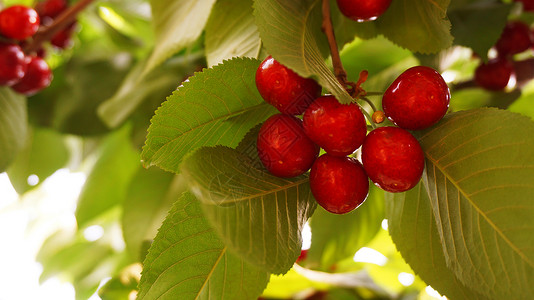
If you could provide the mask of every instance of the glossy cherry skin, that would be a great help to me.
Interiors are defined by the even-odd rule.
[[[390,192],[404,192],[414,187],[419,181],[422,175],[424,168],[424,153],[418,141],[407,131],[401,128],[395,127],[380,127],[370,132],[367,136],[362,146],[362,162],[365,170],[370,179],[379,187],[384,190]]]
[[[365,118],[358,105],[352,103],[348,105],[341,104],[334,96],[328,95],[317,98],[305,111],[303,117],[303,127],[308,137],[328,153],[337,156],[345,156],[351,154],[362,144],[367,132],[367,128]]]
[[[0,12],[0,33],[6,37],[18,40],[24,40],[34,35],[38,30],[40,23],[40,19],[37,13],[34,9],[21,5],[15,5],[5,9]]]
[[[337,0],[337,3],[340,10],[345,16],[355,21],[360,22],[371,21],[376,19],[386,11],[390,5],[392,0]]]
[[[255,79],[257,88],[264,100],[278,109],[281,113],[293,115],[301,115],[313,100],[321,95],[321,86],[314,80],[310,78],[303,78],[293,71],[275,60],[270,55],[261,63],[256,73]]]
[[[302,174],[309,170],[319,153],[319,147],[310,140],[306,135],[302,126],[302,121],[294,116],[280,114],[276,114],[266,120],[260,129],[257,140],[257,148],[260,160],[269,172],[274,175],[280,177],[294,177]]]
[[[26,71],[27,67],[25,60],[25,56],[23,51],[20,46],[13,44],[8,44],[0,43],[0,85],[12,85],[19,81],[24,75]]]
[[[523,10],[525,11],[534,12],[534,0],[514,0],[515,2],[519,2],[523,3]]]
[[[483,63],[478,66],[475,71],[474,80],[476,84],[485,89],[494,91],[503,90],[507,86],[509,82],[511,77],[514,76],[514,67],[512,63],[506,59],[502,58],[498,58],[487,61],[487,63]]]
[[[532,34],[529,28],[525,23],[518,21],[514,21],[507,23],[498,41],[496,42],[495,47],[500,56],[512,55],[523,52],[529,49],[532,45]]]
[[[383,95],[382,104],[383,111],[388,118],[399,127],[411,130],[420,130],[431,126],[438,122],[446,113],[448,109],[450,100],[450,92],[446,83],[440,74],[433,69],[425,66],[417,66],[409,69],[402,73],[388,88]]]
[[[13,90],[17,91],[19,93],[29,96],[34,94],[50,85],[52,78],[52,72],[49,67],[47,63],[41,58],[36,56],[32,56],[27,58],[28,61],[27,66],[27,70],[25,75],[19,82],[12,86]]]
[[[316,201],[326,210],[332,213],[339,214],[347,213],[353,210],[363,203],[368,196],[369,188],[369,179],[364,169],[359,161],[351,157],[343,157],[333,156],[327,153],[319,157],[314,163],[310,172],[310,187]]]

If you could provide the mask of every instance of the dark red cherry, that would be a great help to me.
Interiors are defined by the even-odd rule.
[[[24,75],[26,71],[27,67],[24,53],[20,46],[13,44],[8,44],[0,43],[0,85],[12,85],[19,81]]]
[[[261,63],[256,73],[255,79],[257,88],[264,100],[278,109],[281,113],[294,115],[298,115],[302,114],[312,101],[321,95],[321,88],[316,81],[310,78],[304,78],[285,66],[281,64],[269,56]]]
[[[390,5],[392,0],[337,0],[337,3],[340,10],[345,16],[355,21],[359,22],[370,21],[374,20],[381,15],[387,10]]]
[[[52,73],[47,63],[41,58],[36,56],[31,57],[27,58],[28,61],[26,74],[19,82],[12,86],[13,90],[17,91],[19,93],[29,96],[34,94],[48,86],[51,82],[52,78]]]
[[[383,111],[388,118],[399,127],[411,130],[420,130],[431,126],[439,121],[446,113],[448,109],[450,100],[450,94],[448,86],[440,74],[435,70],[431,68],[423,66],[417,66],[409,69],[402,73],[388,88],[383,95],[382,104]]]
[[[531,47],[532,43],[532,34],[529,28],[525,23],[518,21],[514,21],[507,23],[500,37],[495,46],[500,56],[511,55],[523,52],[527,50]]]
[[[55,18],[62,12],[67,8],[68,4],[66,0],[44,0],[46,1],[41,1],[36,4],[35,9],[38,13],[41,18],[43,18],[47,17],[53,19]]]
[[[365,118],[358,105],[353,103],[346,105],[339,103],[334,96],[329,95],[317,98],[306,110],[303,117],[303,126],[306,133],[309,138],[331,155],[340,156],[345,156],[354,152],[362,144],[367,132],[367,128]]]
[[[351,157],[343,157],[333,156],[327,153],[319,157],[314,163],[310,172],[310,187],[316,201],[326,210],[332,213],[339,214],[348,213],[363,203],[367,197],[369,190],[369,179],[359,161]]]
[[[36,11],[29,7],[21,5],[15,5],[5,9],[0,12],[0,33],[6,37],[19,40],[24,40],[34,35],[38,30],[40,23],[40,19]]]
[[[72,35],[76,28],[76,22],[73,22],[67,27],[60,31],[51,38],[50,43],[55,47],[59,49],[65,49],[73,45],[72,39]]]
[[[511,62],[504,58],[497,58],[490,60],[486,63],[483,63],[478,66],[475,71],[474,80],[479,86],[485,89],[494,91],[503,90],[507,86],[509,82],[511,77],[514,76],[514,67]]]
[[[302,121],[294,116],[280,114],[276,114],[266,120],[260,129],[257,141],[257,148],[260,160],[269,172],[274,175],[280,177],[294,177],[302,174],[309,170],[319,153],[319,147],[312,142],[306,135],[302,126]]]
[[[370,179],[379,187],[384,190],[390,192],[404,192],[414,187],[420,181],[424,167],[424,154],[420,145],[416,139],[406,130],[396,127],[380,127],[370,132],[367,136],[362,146],[362,162],[365,170]]]
[[[515,2],[519,2],[523,3],[523,10],[525,11],[534,12],[534,0],[514,0]]]

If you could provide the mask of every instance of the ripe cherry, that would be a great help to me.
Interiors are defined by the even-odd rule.
[[[35,8],[41,18],[41,19],[48,18],[53,19],[55,18],[62,12],[67,8],[68,4],[66,0],[44,0],[46,1],[41,1],[36,4]]]
[[[386,11],[390,5],[392,0],[337,0],[337,3],[340,10],[345,16],[353,20],[358,22],[371,21],[376,19]]]
[[[256,73],[255,81],[259,92],[263,99],[278,109],[281,113],[295,115],[301,115],[313,100],[320,96],[321,92],[321,86],[314,80],[310,78],[303,78],[293,71],[275,60],[270,55],[261,63]]]
[[[12,85],[19,81],[24,75],[26,71],[27,67],[25,60],[25,56],[23,51],[20,46],[13,44],[8,44],[0,43],[0,85]]]
[[[34,35],[38,30],[40,23],[40,19],[36,11],[29,7],[21,5],[15,5],[5,9],[0,12],[0,33],[6,37],[19,40],[24,40]]]
[[[525,23],[518,21],[514,21],[507,23],[500,37],[495,46],[500,56],[511,55],[523,52],[527,50],[531,47],[532,43],[532,34],[529,28]]]
[[[390,192],[404,192],[414,187],[420,181],[424,167],[424,153],[418,141],[407,131],[401,128],[395,127],[380,127],[370,132],[367,136],[362,146],[362,162],[365,170],[370,179],[379,187],[384,190]]]
[[[73,33],[76,28],[76,22],[72,22],[69,26],[60,31],[51,38],[50,43],[55,47],[59,49],[65,49],[73,45],[72,38],[71,38]]]
[[[24,76],[19,82],[12,86],[13,90],[17,91],[19,93],[29,96],[34,94],[48,86],[51,82],[52,78],[52,73],[47,63],[41,58],[36,56],[32,56],[27,58],[28,61],[26,74]]]
[[[446,113],[449,106],[450,98],[450,92],[446,83],[442,77],[438,72],[431,68],[423,66],[417,66],[409,69],[402,73],[388,88],[385,92],[382,101],[382,107],[386,116],[399,127],[411,130],[420,130],[431,126],[439,121]]]
[[[507,86],[509,82],[511,77],[514,76],[514,67],[511,62],[504,58],[497,58],[490,60],[486,63],[483,63],[478,66],[475,71],[474,80],[479,86],[485,89],[494,91],[503,90]]]
[[[308,137],[328,153],[337,156],[345,156],[351,154],[362,144],[367,132],[367,128],[365,118],[358,105],[353,103],[346,105],[339,103],[337,99],[332,95],[328,95],[317,98],[306,110],[303,117],[303,123],[304,129]]]
[[[280,114],[276,114],[266,120],[260,129],[257,141],[257,148],[260,160],[269,172],[274,175],[280,177],[294,177],[302,174],[309,170],[319,153],[319,147],[312,142],[306,135],[302,126],[302,121],[294,116]]]
[[[333,156],[327,153],[319,157],[314,163],[310,172],[310,187],[316,201],[326,210],[332,213],[339,214],[348,213],[363,203],[367,197],[369,190],[369,179],[364,170],[360,162],[351,157],[341,157]]]

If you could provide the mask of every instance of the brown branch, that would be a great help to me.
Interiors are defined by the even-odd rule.
[[[339,82],[346,88],[348,84],[347,81],[347,74],[342,64],[335,36],[331,17],[330,6],[329,0],[323,0],[322,5],[322,11],[323,17],[322,26],[322,30],[327,37],[330,49],[334,71],[336,77]]]
[[[90,4],[95,0],[80,0],[74,5],[69,7],[64,11],[48,26],[42,26],[37,33],[33,36],[33,40],[24,48],[24,53],[31,53],[38,50],[43,43],[51,39],[59,32],[67,27],[75,21],[78,14],[86,8]]]

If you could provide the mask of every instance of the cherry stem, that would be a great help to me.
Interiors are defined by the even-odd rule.
[[[385,93],[382,92],[366,92],[366,96],[381,96]]]
[[[69,7],[64,11],[56,18],[54,19],[53,23],[48,26],[42,26],[37,33],[33,36],[33,40],[24,48],[24,53],[31,53],[38,50],[44,42],[49,40],[53,38],[56,34],[67,27],[76,20],[77,15],[82,11],[90,4],[95,0],[80,0],[73,5]]]
[[[333,68],[334,66],[334,72],[337,79],[344,88],[352,85],[347,82],[347,74],[342,64],[334,32],[333,25],[331,17],[330,6],[329,0],[322,0],[322,13],[323,17],[322,26],[322,30],[325,34],[328,40],[329,45],[332,58]]]
[[[360,97],[360,99],[364,101],[372,108],[373,112],[376,112],[377,110],[377,108],[371,100],[364,96]]]
[[[371,115],[369,115],[369,114],[365,109],[361,108],[362,113],[364,114],[366,118],[369,122],[372,128],[372,129],[376,129],[376,124],[371,120],[373,120]]]

